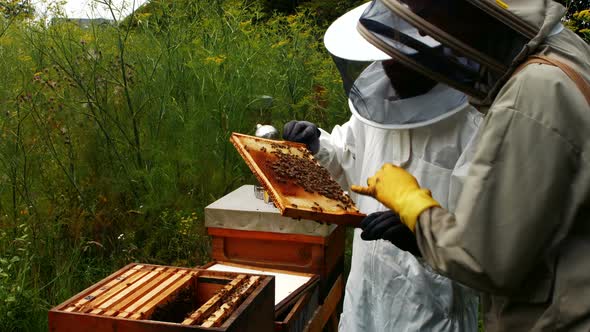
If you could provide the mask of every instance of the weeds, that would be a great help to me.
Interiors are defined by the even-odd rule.
[[[209,203],[241,185],[256,181],[228,141],[231,132],[252,133],[259,121],[280,127],[291,118],[308,119],[326,127],[345,120],[348,116],[337,75],[321,43],[322,32],[308,11],[286,16],[268,16],[254,3],[235,1],[154,1],[150,2],[150,11],[143,10],[117,24],[97,24],[86,28],[65,20],[55,20],[50,24],[0,19],[0,208],[0,331],[46,330],[47,310],[127,263],[134,262],[195,266],[207,262],[209,243],[203,225],[203,209]]]

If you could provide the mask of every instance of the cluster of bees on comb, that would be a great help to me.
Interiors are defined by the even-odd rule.
[[[345,210],[354,209],[354,203],[349,196],[345,194],[337,182],[331,178],[330,174],[327,170],[316,163],[307,149],[303,148],[297,148],[303,154],[300,156],[283,152],[284,147],[278,144],[271,144],[273,150],[271,153],[277,157],[267,161],[267,166],[275,173],[277,182],[285,184],[291,182],[300,187],[309,193],[316,193],[339,202],[337,206]],[[318,211],[322,211],[320,205],[316,203],[312,210]]]

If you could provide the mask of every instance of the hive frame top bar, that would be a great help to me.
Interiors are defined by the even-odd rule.
[[[309,155],[301,151],[307,151],[304,144],[286,141],[279,141],[261,138],[237,133],[232,133],[230,140],[269,195],[283,216],[291,217],[295,219],[306,219],[349,226],[358,226],[365,216],[354,207],[343,209],[339,202],[316,193],[309,194],[305,193],[301,196],[293,195],[286,195],[281,191],[279,181],[273,178],[267,168],[263,165],[272,154],[271,150],[280,148],[282,152],[293,154],[303,158],[309,158],[320,167],[319,163]]]

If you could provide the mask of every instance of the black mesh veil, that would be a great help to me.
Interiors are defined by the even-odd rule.
[[[359,19],[358,26],[359,33],[372,44],[392,57],[429,77],[462,91],[475,98],[481,100],[485,98],[508,69],[514,57],[529,40],[523,35],[490,17],[487,13],[480,11],[466,0],[440,0],[436,1],[420,0],[376,0],[369,5]],[[422,16],[429,18],[439,16],[448,18],[453,13],[459,13],[458,19],[477,12],[479,17],[467,17],[465,21],[478,20],[494,27],[494,33],[476,38],[467,31],[459,33],[452,30],[466,26],[466,22],[451,23],[445,32],[440,26],[427,22]],[[468,44],[469,40],[476,41]]]

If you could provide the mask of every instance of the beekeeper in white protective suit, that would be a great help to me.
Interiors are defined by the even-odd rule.
[[[469,105],[464,94],[405,67],[365,41],[356,28],[360,16],[367,7],[368,3],[347,13],[335,21],[326,32],[324,42],[341,72],[352,115],[348,123],[335,127],[331,134],[306,121],[291,121],[285,125],[283,137],[288,140],[305,143],[315,156],[346,189],[352,184],[364,182],[385,163],[400,165],[416,176],[421,184],[431,189],[433,196],[444,206],[453,211],[469,161],[481,115]],[[398,216],[388,211],[370,215],[382,219],[384,227],[363,232],[363,238],[370,240],[378,237],[390,240],[364,241],[361,237],[361,229],[355,229],[350,273],[346,287],[343,311],[339,327],[341,331],[477,331],[478,296],[476,292],[435,273],[407,250],[419,254],[413,234],[399,222]],[[352,196],[360,210],[366,214],[388,210],[375,199],[365,196]],[[418,31],[400,22],[398,29],[431,47],[437,47],[436,42],[428,37],[422,38]],[[387,234],[371,234],[371,231],[390,232]],[[383,7],[383,16],[390,12]]]

